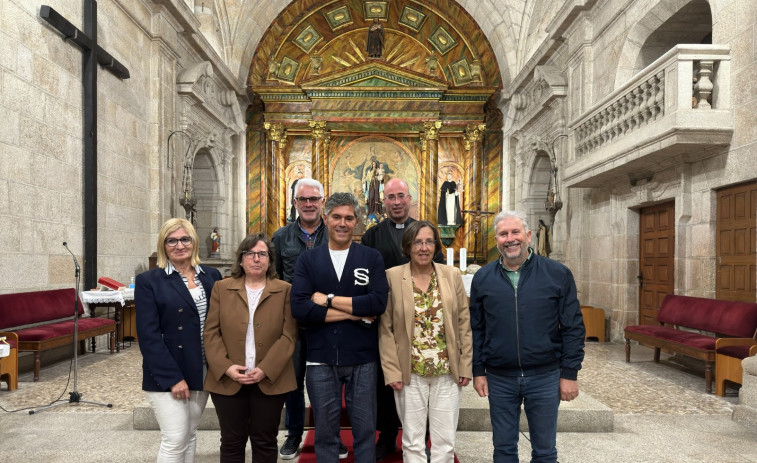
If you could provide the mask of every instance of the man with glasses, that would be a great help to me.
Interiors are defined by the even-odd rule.
[[[394,178],[386,182],[384,189],[384,207],[388,219],[368,229],[361,239],[362,244],[378,250],[382,255],[386,269],[407,263],[410,258],[403,255],[401,244],[403,233],[407,226],[416,219],[409,217],[410,205],[412,200],[407,183],[399,178]],[[378,413],[376,427],[380,434],[376,446],[376,460],[380,461],[398,450],[396,443],[399,427],[399,419],[397,415],[393,391],[391,387],[385,385],[383,371],[379,369],[377,377],[377,395]],[[444,256],[440,251],[434,255],[434,261],[438,263],[445,263]]]
[[[359,218],[358,200],[350,193],[335,193],[325,202],[326,222],[329,238],[327,245],[317,247],[302,254],[296,264],[291,293],[292,315],[305,325],[307,341],[307,388],[315,422],[315,454],[318,461],[335,462],[339,451],[339,434],[343,387],[344,399],[352,428],[355,461],[363,463],[375,460],[376,400],[376,378],[379,368],[378,337],[378,324],[374,319],[386,310],[388,288],[383,261],[378,251],[353,242],[352,237]]]
[[[322,216],[324,189],[320,182],[311,178],[298,179],[294,192],[294,203],[298,216],[294,221],[276,231],[272,238],[276,253],[276,270],[282,280],[292,283],[297,259],[304,251],[328,242],[328,236]],[[297,384],[297,389],[287,394],[285,405],[285,425],[288,431],[287,437],[279,452],[280,457],[286,460],[295,458],[302,447],[303,442],[305,406],[304,389],[307,344],[303,327],[300,326],[298,338],[292,358]],[[348,457],[347,447],[340,443],[339,459]]]

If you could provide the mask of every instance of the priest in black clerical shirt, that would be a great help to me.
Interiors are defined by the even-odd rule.
[[[403,179],[394,178],[386,182],[384,189],[384,209],[387,215],[387,219],[368,229],[361,239],[361,244],[377,249],[382,255],[386,269],[407,263],[410,257],[403,256],[401,249],[401,241],[405,228],[416,219],[409,217],[409,211],[412,200],[407,183]],[[396,441],[399,427],[399,419],[397,415],[392,388],[384,384],[383,372],[379,369],[377,377],[377,429],[380,433],[376,448],[376,460],[379,461],[397,451]],[[435,262],[444,263],[444,256],[440,251],[434,257]]]

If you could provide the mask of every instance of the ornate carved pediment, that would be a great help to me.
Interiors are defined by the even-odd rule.
[[[226,128],[230,128],[237,132],[244,131],[245,124],[236,94],[232,91],[223,89],[214,79],[214,72],[211,63],[207,61],[197,63],[178,72],[177,77],[177,91],[184,99],[185,104],[181,112],[182,124],[184,128],[203,119],[209,120],[211,125],[216,125]]]
[[[322,95],[327,96],[336,89],[341,92],[350,91],[369,97],[385,92],[398,93],[425,94],[429,97],[439,98],[448,87],[446,82],[380,62],[369,62],[333,73],[303,82],[301,88],[310,96],[318,97]]]
[[[481,123],[484,115],[484,106],[496,89],[486,87],[466,88],[451,88],[446,81],[382,61],[375,60],[322,75],[314,76],[298,85],[267,85],[255,86],[253,90],[266,104],[266,120],[282,122],[289,127],[305,129],[308,120],[328,121],[330,129],[360,131],[417,132],[427,120],[453,120],[456,125]]]
[[[516,127],[523,127],[528,123],[536,118],[558,101],[566,97],[568,88],[566,79],[560,71],[554,66],[543,65],[534,67],[533,80],[521,91],[513,95],[512,101],[518,111],[516,118],[517,120]]]

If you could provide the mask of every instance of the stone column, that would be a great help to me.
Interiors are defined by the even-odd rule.
[[[422,171],[419,188],[419,207],[420,219],[429,221],[436,226],[437,224],[436,202],[438,185],[437,177],[438,165],[438,142],[440,129],[442,125],[442,121],[428,121],[424,123],[424,131],[420,133],[422,152]]]
[[[482,179],[483,147],[482,142],[485,131],[486,125],[482,123],[466,126],[463,137],[465,152],[465,177],[464,210],[473,211],[480,207],[483,209],[482,200]],[[472,259],[478,245],[478,257],[481,258],[483,235],[478,227],[482,224],[472,222],[476,219],[471,213],[463,219],[467,224],[464,229],[465,237],[463,241],[464,245],[468,250],[467,254]],[[476,232],[478,236],[478,244],[476,240]]]
[[[311,120],[308,125],[311,127],[312,147],[312,155],[311,159],[312,169],[312,178],[319,181],[323,184],[325,196],[330,191],[328,173],[328,150],[330,142],[330,131],[327,129],[325,121],[315,121]]]
[[[281,123],[272,123],[266,122],[264,126],[267,132],[271,156],[270,177],[269,183],[266,184],[268,205],[267,208],[267,228],[266,232],[270,237],[275,230],[286,224],[286,192],[287,186],[285,172],[286,165],[285,158],[285,153],[287,138],[287,133]]]

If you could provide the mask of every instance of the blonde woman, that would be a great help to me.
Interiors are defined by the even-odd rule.
[[[209,396],[203,389],[206,362],[201,338],[207,311],[207,302],[215,282],[221,279],[220,271],[200,264],[198,237],[192,224],[185,219],[171,218],[163,225],[158,235],[157,250],[157,267],[136,276],[135,299],[139,345],[143,359],[143,388],[152,406],[161,430],[161,441],[157,463],[192,463],[194,459],[197,428]]]

